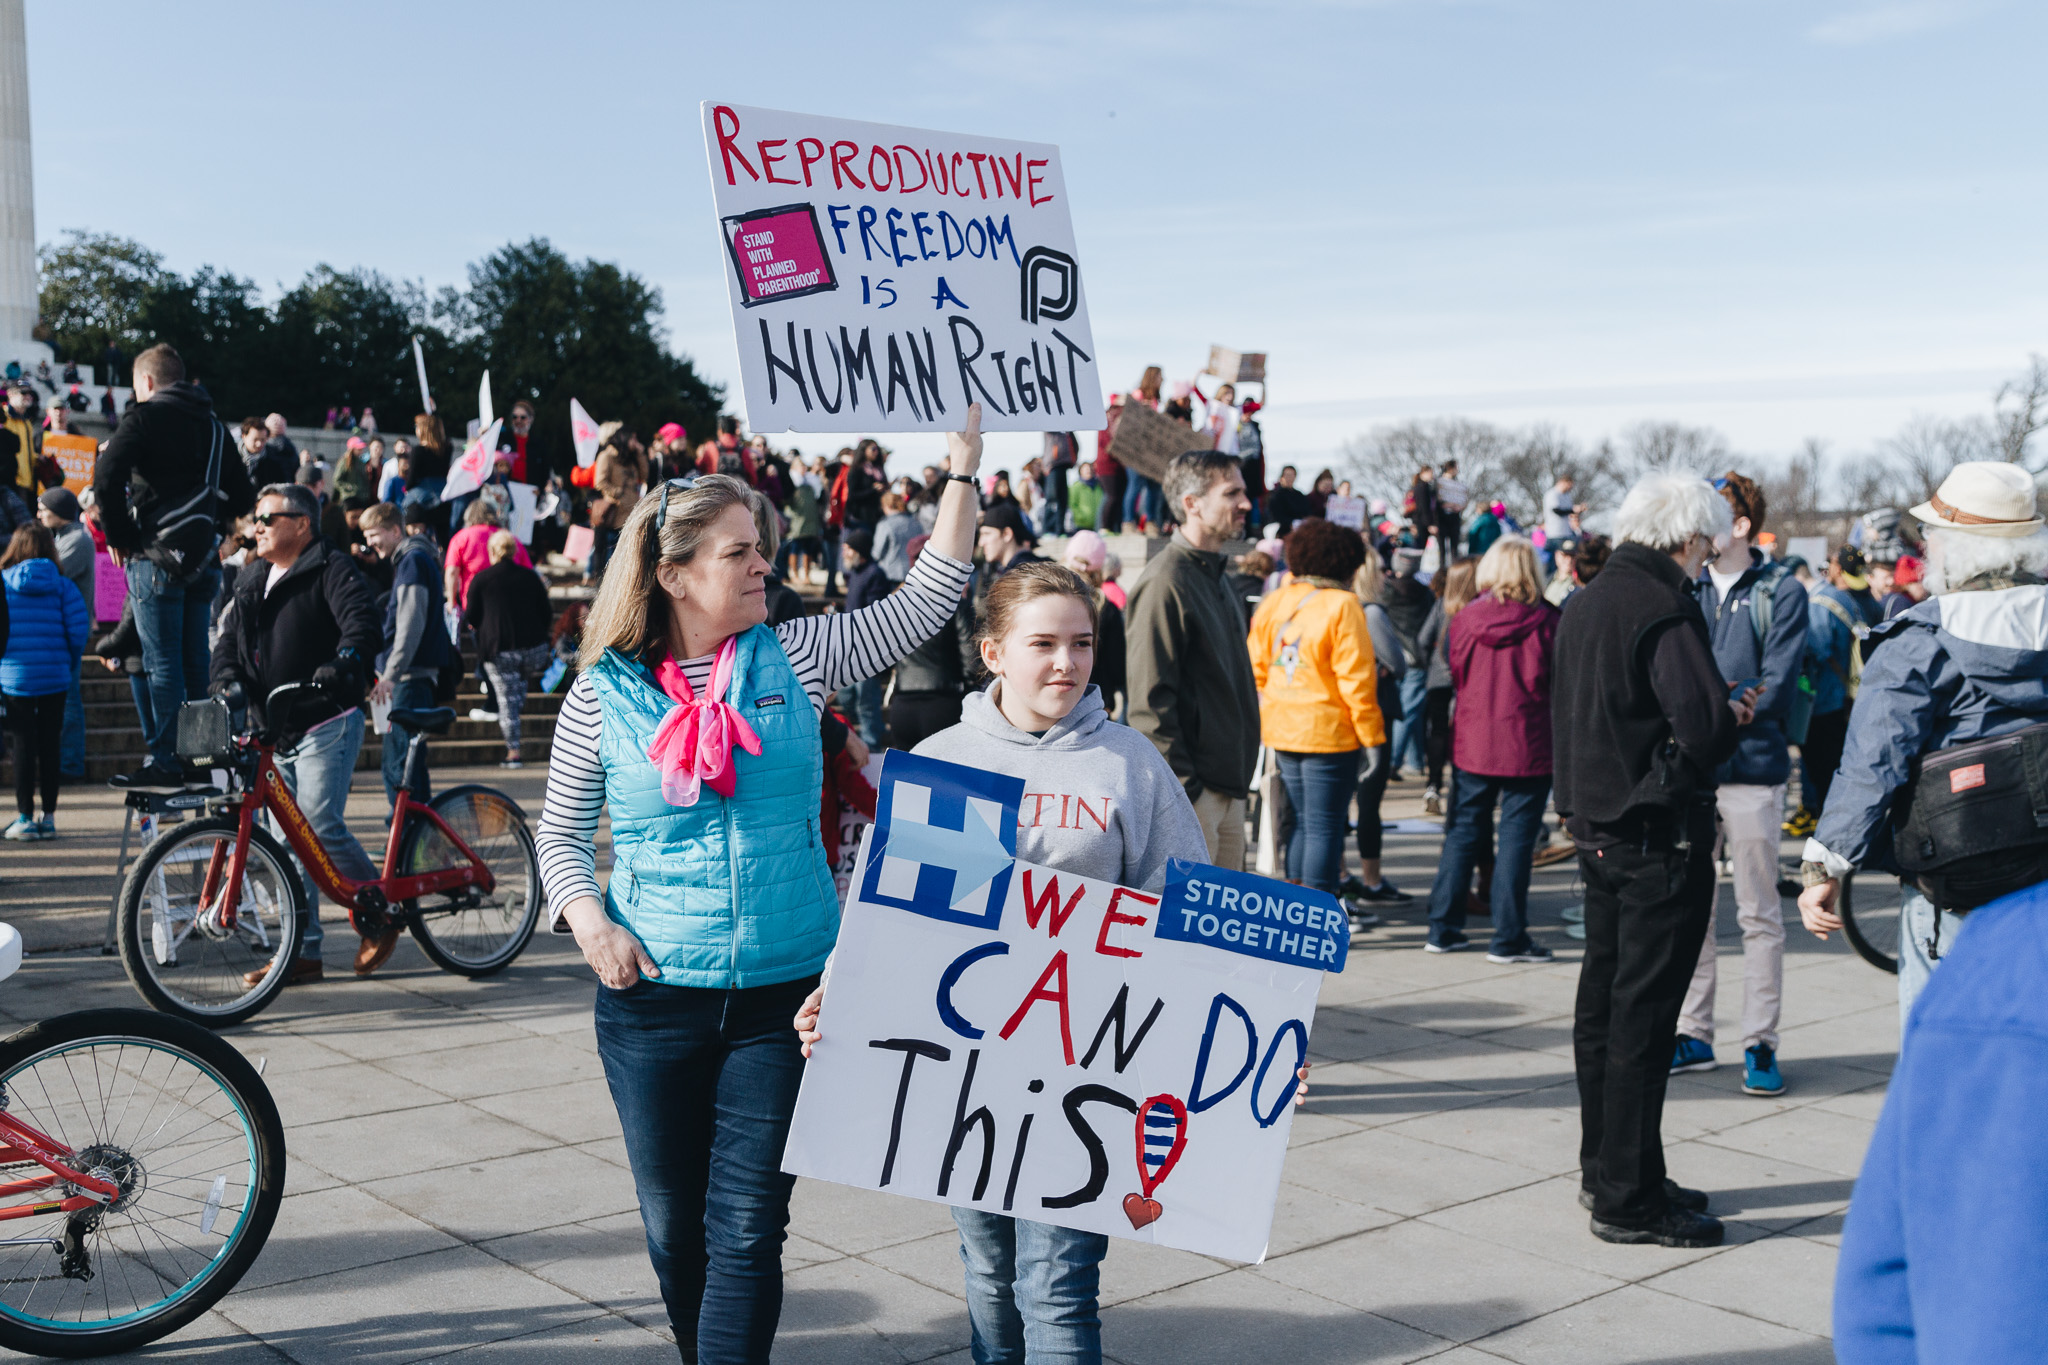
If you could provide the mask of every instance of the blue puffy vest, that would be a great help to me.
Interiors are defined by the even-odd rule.
[[[703,988],[753,987],[796,980],[821,970],[835,943],[840,909],[819,833],[822,763],[817,717],[775,633],[764,624],[739,636],[733,678],[726,700],[744,716],[763,743],[758,758],[735,746],[736,788],[730,800],[704,785],[693,807],[672,806],[662,796],[659,770],[646,755],[657,728],[674,706],[645,667],[610,649],[589,673],[603,713],[601,751],[612,830],[613,868],[605,899],[608,913],[635,933],[660,969],[663,984]]]

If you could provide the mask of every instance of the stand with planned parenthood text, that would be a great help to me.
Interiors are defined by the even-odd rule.
[[[706,101],[702,115],[749,428],[755,431],[960,431],[970,402],[983,404],[983,431],[1088,431],[1105,425],[1102,392],[1058,148],[1048,145],[874,124]]]
[[[1160,894],[1083,879],[1015,860],[1023,780],[891,750],[883,767],[879,804],[853,875],[820,1020],[823,1035],[806,1070],[783,1164],[790,1173],[1248,1261],[1263,1260],[1322,973],[1342,970],[1350,937],[1345,911],[1327,893],[1175,859]],[[1078,797],[1061,822],[1102,818]]]

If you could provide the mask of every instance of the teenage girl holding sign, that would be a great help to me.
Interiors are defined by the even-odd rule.
[[[1062,565],[1035,563],[1010,569],[989,592],[979,643],[982,661],[995,681],[966,698],[961,722],[919,743],[914,754],[1024,778],[1026,794],[1018,831],[1019,860],[1095,881],[1155,892],[1164,888],[1168,859],[1208,862],[1202,829],[1178,779],[1150,740],[1109,718],[1098,690],[1090,685],[1099,599],[1087,581]],[[1056,1361],[1084,1365],[1100,1361],[1099,1266],[1109,1244],[1106,1236],[957,1206],[952,1210],[960,1235],[975,1361],[1002,1365]],[[818,1037],[823,986],[806,1000],[795,1021],[807,1057]],[[1063,820],[1072,798],[1107,818]]]

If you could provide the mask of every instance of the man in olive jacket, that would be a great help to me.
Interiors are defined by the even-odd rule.
[[[1154,742],[1182,782],[1199,817],[1213,864],[1243,870],[1246,808],[1260,741],[1259,708],[1242,612],[1225,581],[1224,543],[1241,535],[1250,505],[1238,459],[1212,451],[1193,451],[1176,457],[1167,468],[1162,490],[1169,515],[1179,524],[1165,549],[1147,563],[1129,597],[1126,623],[1130,724]]]

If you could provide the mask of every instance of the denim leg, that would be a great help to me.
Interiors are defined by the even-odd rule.
[[[81,660],[74,663],[71,682],[64,705],[60,768],[64,776],[79,777],[84,776],[86,753],[85,715],[82,697]]]
[[[1282,775],[1298,817],[1289,852],[1289,876],[1314,889],[1334,892],[1341,877],[1349,807],[1355,791],[1359,750],[1338,753],[1282,754]],[[1290,767],[1296,776],[1287,777]]]
[[[1948,912],[1938,912],[1926,896],[1909,884],[1901,884],[1898,987],[1901,1036],[1902,1040],[1914,1005],[1927,984],[1939,960],[1928,953],[1931,940],[1942,957],[1951,952],[1967,918]]]
[[[1551,783],[1548,777],[1493,779],[1501,792],[1497,854],[1490,901],[1493,929],[1492,952],[1513,954],[1531,946],[1527,930],[1528,894],[1534,849],[1542,832],[1543,816]]]
[[[128,674],[128,680],[141,731],[145,737],[149,736],[153,727],[153,701],[148,676],[141,674]]]
[[[127,563],[126,572],[150,700],[150,713],[144,717],[146,744],[151,760],[165,766],[176,765],[174,715],[185,700],[183,626],[183,587],[169,583],[159,566],[137,559]]]
[[[871,750],[879,751],[886,746],[886,729],[883,711],[883,685],[880,677],[871,677],[860,681],[854,685],[858,727],[863,740]]]
[[[956,1206],[951,1211],[959,1233],[971,1334],[970,1347],[974,1365],[1022,1365],[1025,1360],[1024,1324],[1019,1312],[1014,1288],[1018,1275],[1018,1230],[1022,1223],[1010,1217]]]
[[[1276,750],[1280,776],[1287,796],[1289,817],[1284,842],[1284,876],[1291,881],[1300,882],[1305,859],[1307,823],[1303,813],[1307,797],[1302,765],[1303,755]]]
[[[1473,867],[1489,838],[1495,790],[1491,780],[1453,768],[1444,842],[1431,894],[1429,941],[1442,945],[1450,932],[1463,930],[1467,918],[1465,900]]]
[[[1427,766],[1423,731],[1428,691],[1426,669],[1410,669],[1403,674],[1399,684],[1402,713],[1395,721],[1393,738],[1392,771],[1409,763],[1411,755],[1415,769],[1422,770]]]
[[[211,658],[209,631],[212,604],[219,594],[221,574],[217,562],[185,581],[182,602],[182,634],[184,695],[179,702],[203,699],[207,695]],[[174,748],[176,715],[174,708],[167,728]]]
[[[1107,1252],[1107,1236],[1024,1220],[1015,1221],[1016,1271],[1014,1294],[1023,1326],[1025,1357],[1032,1365],[1101,1365],[1101,1352],[1098,1296],[1100,1264]]]
[[[382,738],[381,755],[382,778],[388,805],[395,810],[397,789],[403,777],[411,732],[394,725]],[[426,679],[406,679],[393,684],[393,709],[432,709],[435,705],[433,681]],[[415,774],[417,784],[412,791],[413,800],[424,803],[431,797],[431,780],[427,762],[423,756]]]
[[[308,824],[341,874],[354,879],[371,879],[379,874],[344,820],[350,781],[363,737],[363,715],[358,709],[311,731],[291,753],[276,755],[276,764]],[[318,914],[319,892],[310,874],[301,869],[306,891],[306,915],[299,956],[318,961],[325,936]]]

